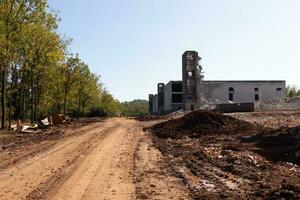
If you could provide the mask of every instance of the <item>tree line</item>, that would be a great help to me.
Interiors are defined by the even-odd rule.
[[[294,85],[295,86],[288,85],[286,91],[286,93],[287,97],[292,98],[300,96],[300,89],[298,89],[298,87]]]
[[[25,120],[29,118],[32,123],[37,121],[44,114],[59,112],[81,116],[100,114],[105,115],[119,115],[122,110],[120,102],[114,99],[110,93],[104,89],[99,76],[91,72],[89,66],[81,60],[78,54],[73,54],[68,50],[71,40],[61,36],[58,31],[59,18],[55,12],[50,11],[46,0],[0,0],[0,57],[1,123],[1,128],[9,127],[12,120],[17,119]]]

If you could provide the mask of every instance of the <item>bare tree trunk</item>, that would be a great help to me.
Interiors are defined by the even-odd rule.
[[[78,114],[81,114],[81,96],[79,92],[78,99]]]
[[[23,85],[22,87],[22,93],[21,96],[22,96],[21,100],[22,98],[21,102],[22,116],[21,115],[22,121],[23,122],[24,122],[26,115],[25,100],[25,89]]]
[[[12,128],[11,127],[11,107],[12,101],[11,103],[12,99],[12,95],[11,93],[8,101],[8,129]]]
[[[1,77],[1,129],[4,129],[6,126],[5,122],[6,120],[6,111],[5,107],[6,101],[5,102],[6,88],[6,72],[3,68],[2,70]]]
[[[64,95],[63,109],[63,113],[65,116],[66,112],[66,106],[67,96],[66,91]]]
[[[30,76],[30,85],[31,91],[30,91],[31,93],[30,106],[31,104],[30,109],[31,112],[30,116],[31,120],[31,124],[35,123],[34,122],[34,95],[33,80],[33,71],[31,67]]]
[[[38,107],[37,109],[38,105],[38,93],[37,95],[38,91],[36,89],[34,97],[34,121],[37,122],[37,113]]]

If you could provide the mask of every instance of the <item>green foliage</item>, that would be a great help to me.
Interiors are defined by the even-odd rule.
[[[287,97],[292,98],[298,96],[300,96],[300,89],[299,89],[295,86],[287,86],[286,92],[287,96]]]
[[[123,110],[122,114],[125,116],[143,116],[148,114],[148,101],[144,100],[132,100],[134,101],[127,102],[123,102],[122,105]]]
[[[32,122],[37,120],[41,116],[48,113],[61,112],[78,116],[85,116],[89,114],[115,116],[121,114],[121,104],[113,98],[109,92],[103,89],[99,76],[91,72],[88,65],[81,60],[78,54],[74,56],[67,51],[70,40],[65,40],[57,31],[59,19],[56,14],[48,11],[47,0],[7,0],[5,1],[0,1],[0,51],[1,87],[2,127],[4,127],[6,119],[10,122],[11,118],[20,119],[30,118]]]
[[[113,96],[106,90],[104,90],[101,97],[101,104],[100,108],[109,116],[120,116],[122,113],[122,107],[119,101],[115,100]]]

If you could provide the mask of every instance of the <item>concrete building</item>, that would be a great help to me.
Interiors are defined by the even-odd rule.
[[[149,110],[153,114],[167,114],[181,109],[186,110],[192,110],[199,109],[207,102],[211,101],[221,103],[260,103],[258,102],[274,98],[286,98],[286,82],[283,80],[257,80],[245,81],[241,80],[237,81],[218,81],[204,80],[204,76],[202,74],[202,68],[199,62],[201,59],[196,51],[186,51],[182,56],[182,81],[171,81],[166,84],[160,83],[158,84],[157,93],[156,95],[149,95]]]
[[[183,109],[186,110],[193,110],[196,108],[200,107],[200,94],[201,78],[202,80],[201,73],[202,68],[199,64],[200,59],[202,58],[198,56],[198,52],[194,51],[186,51],[182,56],[182,79],[183,105]]]
[[[160,114],[164,114],[164,90],[165,85],[164,83],[160,83],[157,85],[158,99],[158,109],[157,107],[158,111],[156,111]]]
[[[164,114],[173,112],[174,111],[179,110],[183,108],[182,99],[183,96],[182,91],[182,81],[171,81],[167,83],[164,88]]]

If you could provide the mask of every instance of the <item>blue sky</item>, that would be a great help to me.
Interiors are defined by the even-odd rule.
[[[118,99],[122,101],[136,99],[147,99],[149,93],[156,93],[156,83],[172,80],[181,80],[181,56],[185,50],[197,50],[201,56],[206,80],[286,80],[288,84],[300,86],[300,1],[295,0],[180,0],[65,0],[49,0],[50,7],[58,11],[62,20],[60,24],[60,33],[74,39],[70,48],[73,53],[79,53],[80,57],[89,65],[92,71],[102,76],[102,81],[110,92]]]

